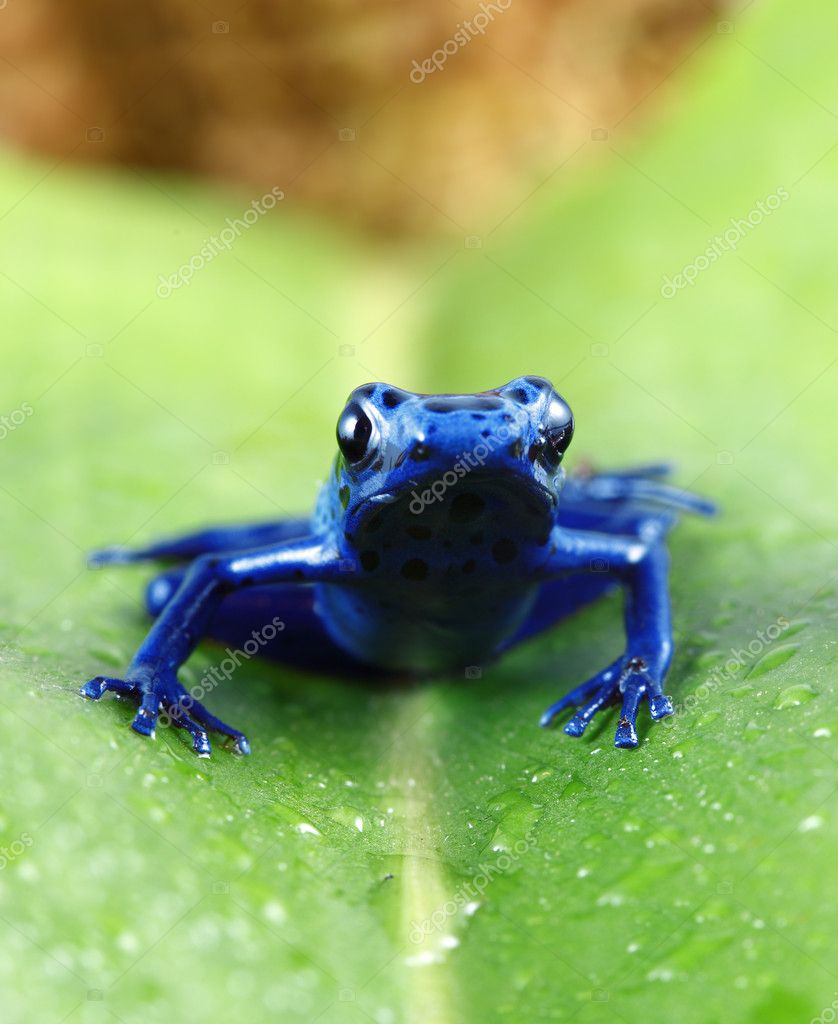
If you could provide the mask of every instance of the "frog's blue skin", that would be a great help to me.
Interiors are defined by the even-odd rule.
[[[566,478],[560,463],[574,431],[569,406],[544,378],[527,376],[492,391],[468,395],[417,395],[380,383],[355,389],[338,423],[339,454],[310,521],[289,521],[211,529],[136,549],[109,548],[92,555],[93,566],[153,559],[183,563],[154,578],[147,590],[147,606],[156,620],[122,679],[98,676],[81,688],[82,695],[98,700],[107,690],[139,700],[134,730],[152,736],[160,713],[189,732],[198,755],[210,754],[209,730],[231,737],[237,752],[250,752],[245,735],[214,717],[180,685],[176,674],[202,637],[209,635],[239,646],[277,617],[286,625],[265,652],[324,671],[426,675],[482,665],[620,583],[625,591],[626,650],[603,670],[547,708],[540,721],[546,727],[567,708],[576,709],[563,731],[579,737],[599,709],[622,700],[615,746],[635,747],[637,707],[646,697],[653,720],[673,713],[662,685],[673,654],[664,537],[679,511],[712,514],[711,504],[658,481],[668,470],[660,466]]]

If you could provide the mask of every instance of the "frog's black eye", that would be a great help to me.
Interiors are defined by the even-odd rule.
[[[374,430],[372,421],[358,402],[352,401],[345,408],[339,419],[336,432],[338,444],[341,452],[349,464],[356,464],[362,461],[369,451],[373,440]]]
[[[538,449],[537,460],[549,471],[556,470],[572,439],[574,428],[573,415],[568,405],[557,393],[553,392],[548,404],[542,423],[542,442]]]

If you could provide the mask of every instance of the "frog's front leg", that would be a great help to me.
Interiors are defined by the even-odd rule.
[[[338,560],[334,551],[313,537],[235,554],[201,556],[193,562],[176,592],[167,603],[128,667],[125,679],[97,676],[79,690],[83,696],[96,700],[109,690],[139,700],[139,710],[131,725],[138,732],[152,737],[161,711],[176,725],[191,732],[195,752],[206,757],[210,751],[207,730],[215,730],[232,737],[239,752],[248,753],[249,747],[244,734],[224,724],[190,696],[178,680],[177,672],[196,646],[224,595],[242,587],[288,582],[347,581],[347,564]]]
[[[545,711],[540,724],[547,727],[565,708],[576,707],[576,712],[563,728],[567,734],[580,737],[598,710],[622,699],[622,710],[615,737],[616,747],[637,747],[636,720],[638,708],[644,697],[648,699],[652,718],[659,719],[673,713],[671,701],[663,692],[663,682],[672,658],[671,616],[668,589],[668,553],[662,541],[644,542],[630,538],[557,528],[553,532],[554,552],[541,571],[549,578],[581,570],[610,573],[622,582],[626,592],[625,603],[626,650],[623,655],[585,683],[570,692]]]

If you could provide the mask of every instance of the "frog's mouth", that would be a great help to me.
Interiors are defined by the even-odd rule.
[[[522,474],[498,474],[486,471],[460,472],[452,469],[442,474],[433,474],[404,481],[397,490],[384,490],[364,498],[354,510],[359,531],[373,533],[403,530],[415,538],[425,535],[455,542],[463,536],[468,542],[488,533],[526,537],[544,537],[554,523],[558,498],[556,494],[529,476]]]

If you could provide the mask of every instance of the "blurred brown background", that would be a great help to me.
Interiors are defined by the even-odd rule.
[[[452,222],[474,228],[510,183],[539,182],[579,148],[580,137],[600,137],[661,86],[719,16],[721,0],[504,0],[506,5],[447,0],[405,4],[324,0],[300,6],[254,0],[232,3],[152,0],[118,7],[105,0],[6,0],[0,21],[0,133],[19,144],[69,160],[118,162],[137,168],[175,169],[239,183],[252,190],[293,187],[293,201],[306,203],[367,228],[391,234],[442,231]],[[419,67],[449,42],[443,66],[422,77]]]

